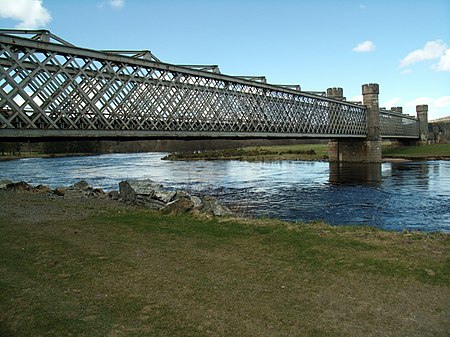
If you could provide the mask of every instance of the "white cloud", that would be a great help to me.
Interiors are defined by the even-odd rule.
[[[356,52],[371,52],[375,50],[375,46],[373,42],[368,40],[361,43],[360,43],[355,47],[352,50]]]
[[[0,13],[0,18],[7,18],[20,21],[15,28],[20,29],[35,29],[45,27],[51,20],[51,16],[49,12],[43,5],[43,0],[1,0]]]
[[[450,71],[450,49],[447,49],[443,55],[441,56],[439,61],[437,64],[433,65],[433,69],[444,72]]]
[[[437,108],[450,107],[450,96],[442,96],[434,101],[434,104]]]
[[[408,69],[403,70],[400,74],[402,75],[406,75],[412,73],[412,70],[408,68]]]
[[[441,58],[445,52],[448,48],[445,42],[441,40],[436,40],[434,41],[428,41],[422,49],[415,50],[410,53],[400,61],[400,67],[404,67],[423,61],[437,59]]]
[[[450,96],[442,96],[437,98],[425,97],[419,97],[413,100],[406,103],[407,108],[415,109],[416,105],[427,104],[429,112],[433,112],[442,110],[443,112],[444,110],[448,113],[445,115],[449,116],[450,114]]]
[[[442,96],[437,98],[424,97],[420,97],[410,101],[405,104],[409,111],[415,111],[417,105],[428,104],[428,119],[431,120],[444,117],[450,116],[450,96]]]
[[[395,97],[385,102],[384,105],[387,108],[389,108],[398,106],[398,104],[401,100],[401,98],[397,97]]]
[[[104,1],[98,4],[97,5],[97,9],[98,7],[101,11],[106,6],[112,7],[111,8],[119,10],[122,9],[125,5],[125,0],[106,0],[108,1]]]
[[[426,97],[419,97],[406,103],[406,106],[411,109],[416,107],[417,105],[421,105],[425,104],[431,106],[434,100],[432,98]]]
[[[125,3],[124,4],[124,0],[109,0],[109,2],[110,6],[114,8],[119,9],[123,8]]]

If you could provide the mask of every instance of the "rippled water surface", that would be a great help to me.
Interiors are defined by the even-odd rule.
[[[160,182],[169,188],[183,189],[216,196],[239,214],[266,217],[274,217],[295,221],[308,221],[323,219],[332,224],[364,224],[392,230],[413,229],[425,231],[439,231],[450,232],[450,161],[387,163],[377,167],[336,168],[325,162],[282,161],[276,162],[207,161],[191,162],[179,162],[161,161],[162,153],[116,154],[94,156],[40,159],[25,159],[0,162],[1,177],[17,181],[22,180],[32,184],[46,184],[52,187],[70,185],[82,179],[86,180],[93,186],[108,190],[117,189],[119,181],[127,179],[150,179]]]

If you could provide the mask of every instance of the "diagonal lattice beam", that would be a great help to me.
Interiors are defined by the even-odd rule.
[[[363,106],[302,92],[298,90],[202,70],[196,68],[170,65],[147,58],[128,57],[121,54],[83,49],[67,44],[57,44],[0,34],[0,136],[28,132],[35,135],[72,135],[148,136],[185,137],[191,135],[198,137],[228,136],[233,137],[314,137],[330,138],[351,137],[365,138],[366,133],[366,110]],[[382,132],[399,136],[414,134],[414,120],[396,116],[388,115],[382,119]]]

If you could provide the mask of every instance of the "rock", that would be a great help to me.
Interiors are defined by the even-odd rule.
[[[176,194],[176,192],[165,190],[162,185],[151,180],[145,180],[141,181],[133,180],[131,181],[123,181],[119,183],[119,193],[121,198],[126,202],[136,204],[155,209],[162,209],[168,202],[172,201]]]
[[[104,197],[106,193],[105,193],[103,189],[99,188],[94,188],[91,192],[90,190],[89,196],[93,197],[100,198]]]
[[[150,196],[144,195],[137,194],[134,203],[145,207],[153,209],[157,209],[159,210],[163,208],[166,204],[164,202],[154,199],[153,200]]]
[[[52,192],[58,196],[64,196],[66,191],[64,187],[58,187]]]
[[[181,199],[182,198],[191,199],[191,195],[187,192],[182,190],[178,190],[174,193],[176,193],[174,197],[173,196],[173,200]]]
[[[168,203],[162,210],[164,213],[179,214],[184,214],[190,212],[194,207],[194,203],[192,200],[185,198],[180,198],[176,200]]]
[[[168,203],[175,199],[173,198],[176,196],[177,192],[171,191],[155,191],[152,197],[154,199],[159,200],[165,203]]]
[[[6,186],[13,183],[11,180],[7,179],[1,179],[0,182],[0,189],[6,189]]]
[[[30,191],[32,188],[32,186],[25,182],[23,181],[19,181],[21,182],[7,184],[6,187],[5,185],[6,190],[13,191]]]
[[[185,191],[168,191],[162,185],[151,180],[127,180],[119,183],[119,194],[110,192],[110,198],[116,198],[120,196],[124,202],[132,204],[141,205],[149,208],[162,210],[167,213],[181,214],[189,212],[194,209],[201,213],[217,216],[228,216],[233,214],[228,208],[220,204],[218,200],[212,197],[205,197],[202,199],[196,196],[192,196]]]
[[[134,189],[131,186],[128,181],[123,181],[119,183],[119,191],[120,197],[124,202],[135,203],[136,201],[136,193]]]
[[[78,182],[73,185],[72,187],[76,189],[84,191],[88,189],[89,188],[89,184],[84,180],[82,180]]]
[[[33,192],[42,193],[50,193],[51,191],[50,187],[49,187],[46,185],[42,185],[40,184],[33,188]]]
[[[205,196],[202,200],[202,205],[197,209],[202,213],[220,217],[223,216],[230,216],[234,214],[226,207],[220,204],[220,203],[216,198],[209,196]]]
[[[191,196],[190,198],[194,204],[194,207],[198,208],[201,207],[202,203],[202,201],[199,197],[195,196]]]
[[[108,194],[109,198],[113,200],[118,200],[120,197],[119,192],[115,190],[111,191]]]
[[[146,179],[148,180],[127,180],[127,181],[129,185],[135,192],[135,194],[149,195],[153,195],[156,191],[162,191],[164,192],[165,190],[162,184],[157,183],[150,179]]]

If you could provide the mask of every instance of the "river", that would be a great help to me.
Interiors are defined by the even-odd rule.
[[[174,162],[160,160],[166,153],[140,153],[136,154],[108,154],[88,157],[32,158],[0,162],[0,178],[37,184],[45,184],[53,187],[68,186],[80,180],[86,180],[93,186],[109,190],[118,189],[118,182],[127,179],[151,179],[173,189],[185,189],[195,193],[214,195],[240,215],[277,218],[292,221],[311,221],[322,219],[333,225],[369,225],[388,230],[410,230],[450,232],[450,161],[430,161],[395,163],[385,163],[371,167],[363,165],[359,167],[335,167],[326,162],[288,161],[265,162],[219,161]]]

